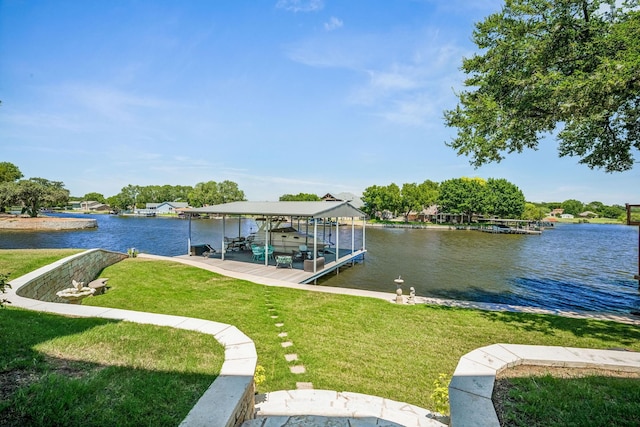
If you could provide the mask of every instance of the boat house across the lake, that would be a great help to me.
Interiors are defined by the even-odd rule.
[[[245,265],[236,267],[260,276],[268,275],[283,280],[299,283],[313,283],[320,277],[332,271],[338,272],[339,268],[363,258],[366,252],[365,243],[366,215],[347,201],[321,201],[251,202],[243,201],[181,210],[189,219],[189,235],[188,242],[190,255],[201,255],[193,248],[191,240],[191,216],[208,215],[222,218],[222,242],[214,244],[215,252],[204,250],[207,260],[239,264],[240,261]],[[278,250],[274,254],[266,251],[274,242],[276,230],[288,230],[295,234],[295,223],[313,229],[309,234],[310,241],[304,243],[299,251],[297,245]],[[251,237],[255,243],[244,236],[228,236],[240,231],[226,229],[226,220],[230,217],[254,217],[265,225]],[[320,227],[335,227],[335,241],[328,246],[318,238]],[[340,241],[339,227],[351,227],[350,241]],[[356,220],[361,234],[362,247],[355,248]],[[251,252],[263,246],[264,250],[262,258]],[[279,227],[283,223],[287,223],[286,227]]]

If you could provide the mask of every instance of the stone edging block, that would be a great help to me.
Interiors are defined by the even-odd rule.
[[[500,427],[499,421],[491,400],[496,374],[505,369],[520,365],[567,367],[581,368],[585,367],[632,372],[640,372],[640,353],[614,350],[603,350],[548,346],[541,346],[510,344],[495,344],[474,350],[461,358],[457,366],[449,386],[450,414],[450,427]]]

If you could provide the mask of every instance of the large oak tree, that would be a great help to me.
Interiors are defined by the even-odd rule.
[[[640,0],[615,1],[591,0],[507,0],[501,11],[476,24],[473,40],[481,52],[463,60],[462,69],[467,75],[465,90],[458,93],[459,103],[455,108],[444,112],[446,125],[457,128],[457,134],[448,144],[460,155],[470,156],[472,165],[477,167],[489,162],[500,162],[505,154],[537,148],[540,139],[550,135],[558,136],[560,156],[578,156],[580,162],[592,168],[602,168],[608,172],[630,170],[640,147],[640,30]]]

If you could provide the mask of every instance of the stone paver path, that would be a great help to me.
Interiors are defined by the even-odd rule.
[[[276,320],[275,327],[278,328],[278,337],[282,340],[280,344],[285,350],[294,347],[294,343],[288,339],[288,333],[282,330],[285,326],[285,324],[279,315],[274,303],[271,298],[271,290],[267,286],[264,291],[265,301],[270,318]],[[300,360],[297,353],[287,352],[284,357],[289,366],[291,373],[295,375],[301,375],[307,373],[305,366],[300,363],[296,363]],[[299,386],[296,387],[303,389],[313,389],[313,384],[309,382],[298,382]]]

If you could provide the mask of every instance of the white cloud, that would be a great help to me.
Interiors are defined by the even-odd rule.
[[[343,27],[343,21],[337,18],[332,16],[329,21],[324,23],[324,27],[326,31],[332,31],[340,28]]]
[[[459,70],[460,58],[468,54],[468,48],[448,36],[443,29],[432,28],[415,31],[398,31],[391,33],[368,34],[355,37],[344,36],[344,33],[305,40],[289,47],[287,54],[291,60],[313,67],[324,67],[350,70],[356,73],[355,83],[345,89],[345,100],[349,103],[367,108],[371,114],[400,125],[419,126],[429,126],[442,120],[442,111],[455,105],[452,87],[458,87],[463,78]]]
[[[316,12],[323,9],[324,5],[323,0],[279,0],[276,4],[276,8],[285,10],[293,12]]]

